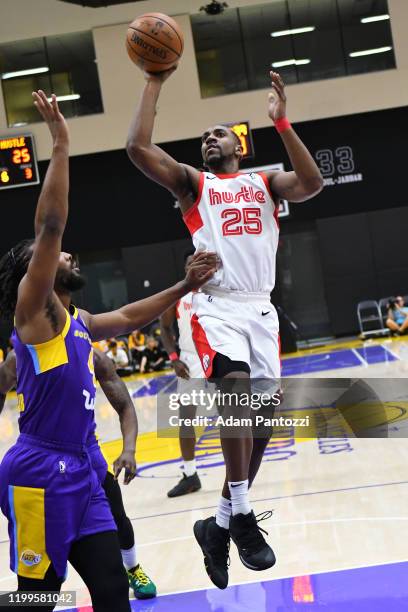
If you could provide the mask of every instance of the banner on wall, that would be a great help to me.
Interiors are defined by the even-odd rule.
[[[259,172],[265,172],[269,171],[276,170],[284,171],[284,167],[283,163],[275,163],[266,165],[243,169],[244,173]],[[282,218],[289,217],[290,213],[289,205],[287,200],[282,200],[282,198],[279,202],[278,218]]]

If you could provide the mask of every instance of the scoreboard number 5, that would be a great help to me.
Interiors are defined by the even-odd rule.
[[[349,146],[340,146],[335,149],[334,152],[330,149],[321,149],[316,152],[315,157],[319,165],[321,173],[325,177],[333,176],[337,172],[340,174],[349,174],[353,173],[355,166],[352,148]]]

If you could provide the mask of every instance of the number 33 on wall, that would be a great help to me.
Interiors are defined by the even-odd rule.
[[[349,146],[340,146],[335,149],[334,152],[330,149],[321,149],[316,152],[315,157],[319,165],[321,173],[325,177],[333,176],[337,172],[340,174],[349,174],[353,173],[355,166],[353,155],[353,149]]]

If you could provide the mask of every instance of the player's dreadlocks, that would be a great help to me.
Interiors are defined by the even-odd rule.
[[[26,273],[32,254],[30,247],[34,241],[32,240],[23,240],[4,255],[0,260],[0,315],[5,318],[12,318],[16,307],[18,287],[20,282]]]

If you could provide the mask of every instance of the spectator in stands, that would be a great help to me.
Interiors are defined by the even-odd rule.
[[[117,344],[118,349],[124,349],[126,352],[127,348],[127,342],[123,337],[121,338],[113,338],[113,337],[108,339],[108,345],[112,342],[116,342]]]
[[[386,322],[387,327],[393,332],[397,334],[404,334],[408,328],[408,314],[405,308],[404,300],[400,295],[395,298],[391,299],[388,305],[388,316]]]
[[[96,349],[99,350],[104,353],[107,353],[109,349],[108,342],[105,340],[98,340],[100,341],[96,341],[92,342],[92,346]]]
[[[3,362],[4,360],[4,350],[3,352],[2,348],[0,348],[0,362]]]
[[[145,336],[140,330],[136,329],[129,335],[128,340],[128,347],[132,357],[133,361],[140,362],[140,353],[144,350],[145,346]]]
[[[129,375],[132,371],[128,368],[129,364],[128,356],[126,352],[123,348],[119,347],[116,340],[111,339],[109,342],[109,350],[107,355],[113,362],[115,366],[117,374],[120,376],[124,376]]]
[[[164,366],[166,359],[166,353],[160,348],[159,343],[153,336],[149,336],[146,343],[146,347],[141,354],[140,372],[142,373],[162,370]]]

